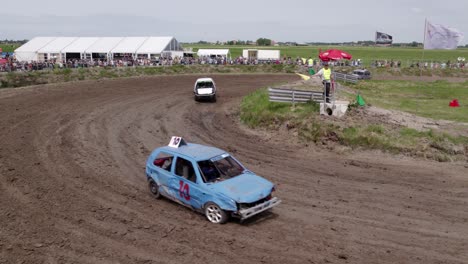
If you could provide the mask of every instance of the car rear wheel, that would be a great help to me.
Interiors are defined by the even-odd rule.
[[[159,191],[159,187],[155,181],[153,180],[149,180],[148,184],[149,188],[150,191],[154,198],[158,199],[162,196],[161,195]]]
[[[225,211],[220,208],[217,204],[210,202],[206,204],[205,209],[205,215],[208,220],[212,223],[219,224],[223,224],[227,222],[228,218],[228,216]]]

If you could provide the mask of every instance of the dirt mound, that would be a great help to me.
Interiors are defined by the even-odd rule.
[[[468,213],[466,209],[468,181],[465,167],[388,157],[378,154],[356,153],[348,157],[292,142],[263,137],[260,133],[246,129],[237,122],[236,109],[242,97],[257,88],[285,81],[298,80],[296,75],[230,75],[215,77],[219,90],[218,103],[194,103],[191,88],[197,76],[152,77],[102,81],[94,81],[0,91],[0,232],[0,263],[233,263],[392,263],[468,263]],[[233,221],[221,226],[209,224],[202,216],[167,200],[154,201],[147,190],[144,172],[145,160],[152,149],[166,144],[171,135],[181,135],[189,141],[212,145],[231,151],[249,168],[278,184],[277,194],[283,201],[282,205],[243,224]]]

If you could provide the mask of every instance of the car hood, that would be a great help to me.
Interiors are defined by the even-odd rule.
[[[239,203],[251,203],[259,200],[269,195],[271,192],[274,185],[272,183],[265,179],[252,173],[244,173],[240,175],[233,178],[216,183],[212,185],[213,190],[214,190],[225,195]]]

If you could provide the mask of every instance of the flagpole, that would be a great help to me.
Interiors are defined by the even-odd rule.
[[[425,53],[425,44],[426,40],[427,24],[427,18],[425,18],[424,34],[423,41],[423,48],[421,61],[425,60],[424,59]],[[420,64],[420,78],[422,75],[422,69]]]
[[[424,38],[423,47],[424,47],[426,39],[427,25],[427,18],[425,18],[425,22],[424,33],[424,37],[423,40]]]
[[[372,59],[376,60],[376,58],[375,57],[378,52],[377,51],[377,31],[375,31],[374,44],[374,58]],[[369,65],[369,66],[372,65],[373,62],[371,61]],[[377,68],[377,64],[373,66],[375,67],[376,68]]]
[[[423,41],[423,48],[421,60],[422,61],[424,60],[425,50],[426,35],[427,27],[427,18],[425,18],[424,34]],[[422,78],[422,68],[420,64],[419,63],[420,71],[420,78]],[[420,112],[417,110],[419,110],[419,104],[417,104],[418,106],[416,109],[416,112]]]

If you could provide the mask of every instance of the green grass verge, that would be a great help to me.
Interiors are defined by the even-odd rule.
[[[242,122],[251,128],[261,127],[276,131],[283,126],[297,131],[300,138],[305,141],[317,143],[326,143],[332,141],[338,144],[352,148],[376,149],[392,153],[400,153],[428,158],[440,161],[464,160],[468,159],[468,138],[461,136],[456,137],[441,133],[437,133],[431,130],[424,132],[402,127],[397,128],[376,124],[367,125],[352,121],[333,122],[318,115],[319,107],[316,103],[300,104],[295,106],[285,103],[269,102],[267,89],[260,89],[245,97],[241,103],[240,117]]]
[[[319,110],[319,105],[313,102],[309,103],[292,105],[287,103],[269,102],[268,93],[267,89],[259,89],[244,98],[241,104],[241,120],[247,125],[252,128],[263,126],[274,128],[282,124],[286,121],[297,121],[303,119],[313,113],[317,113]],[[295,126],[296,124],[290,122],[289,126]]]
[[[430,118],[456,121],[461,122],[468,122],[468,81],[461,83],[452,83],[445,81],[426,82],[404,81],[365,81],[353,86],[364,98],[366,102],[383,108],[399,110]],[[456,98],[460,103],[462,107],[454,108],[449,107],[449,102]]]

